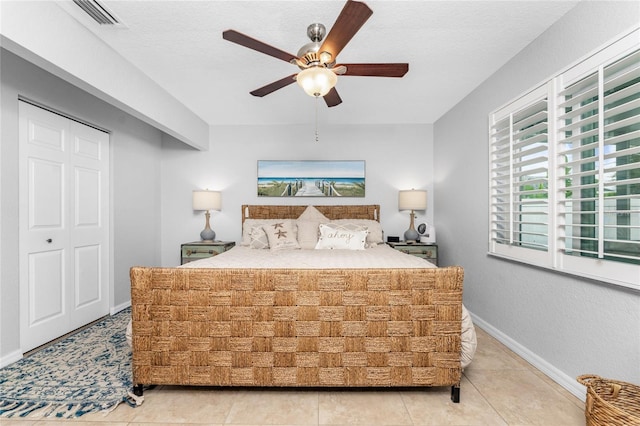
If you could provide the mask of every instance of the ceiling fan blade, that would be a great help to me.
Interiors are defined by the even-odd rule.
[[[335,61],[338,55],[341,51],[372,14],[372,10],[364,3],[356,1],[348,0],[319,50],[319,52],[325,51],[331,53],[332,57],[332,61]]]
[[[257,51],[282,60],[288,62],[292,60],[298,59],[296,56],[266,44],[234,30],[227,30],[223,32],[223,39],[236,43],[243,46]]]
[[[294,77],[298,74],[293,74],[288,76],[257,89],[249,93],[254,96],[262,97],[291,84],[296,81]]]
[[[328,107],[332,107],[338,105],[343,102],[334,86],[324,97],[323,97]]]
[[[360,64],[342,64],[338,65],[346,67],[346,71],[341,75],[350,76],[365,76],[388,77],[403,77],[408,71],[409,67],[409,63],[371,63],[367,64],[364,63]]]

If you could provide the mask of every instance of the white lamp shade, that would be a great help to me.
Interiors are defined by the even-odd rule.
[[[221,193],[217,191],[201,190],[193,190],[193,210],[221,210]]]
[[[413,190],[403,190],[399,191],[398,198],[398,210],[426,210],[427,206],[427,190]]]
[[[317,97],[326,95],[335,85],[337,81],[337,77],[334,72],[326,68],[317,66],[305,69],[298,73],[296,78],[299,86],[303,88],[306,93],[311,96]]]

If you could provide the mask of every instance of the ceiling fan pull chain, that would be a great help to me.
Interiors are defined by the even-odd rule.
[[[315,99],[316,99],[315,106],[315,141],[318,142],[319,142],[318,130],[318,102],[319,96],[316,96]]]

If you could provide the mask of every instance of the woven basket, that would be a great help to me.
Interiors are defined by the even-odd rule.
[[[619,426],[640,425],[640,387],[629,383],[602,378],[596,375],[582,375],[577,378],[578,382],[586,386],[587,392],[585,408],[586,426]]]

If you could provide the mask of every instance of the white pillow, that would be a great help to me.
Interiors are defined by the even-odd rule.
[[[329,223],[341,225],[348,229],[356,230],[367,229],[369,232],[367,236],[367,247],[373,247],[379,244],[384,244],[383,235],[383,231],[381,225],[378,221],[366,219],[336,219],[338,220],[333,220]]]
[[[250,242],[249,246],[253,249],[269,249],[269,243],[268,238],[265,232],[261,226],[255,226],[251,228],[250,238]]]
[[[319,223],[327,223],[331,221],[313,206],[308,206],[302,214],[298,217],[297,222],[298,231],[297,238],[299,244],[302,249],[314,249],[318,241]]]
[[[320,234],[315,249],[339,249],[360,250],[364,250],[367,236],[369,230],[352,230],[336,224],[320,224],[319,227]]]
[[[294,220],[290,219],[245,219],[242,225],[242,239],[239,245],[244,246],[250,246],[251,240],[251,232],[254,227],[261,227],[266,224],[271,224],[277,222],[288,221],[294,224],[294,233],[298,234],[297,233],[297,228],[295,225]]]
[[[298,244],[295,229],[296,231],[296,225],[290,220],[280,220],[282,221],[277,221],[271,224],[266,224],[262,226],[262,228],[267,236],[269,243],[269,247],[271,250],[294,249],[299,249],[300,245]]]

